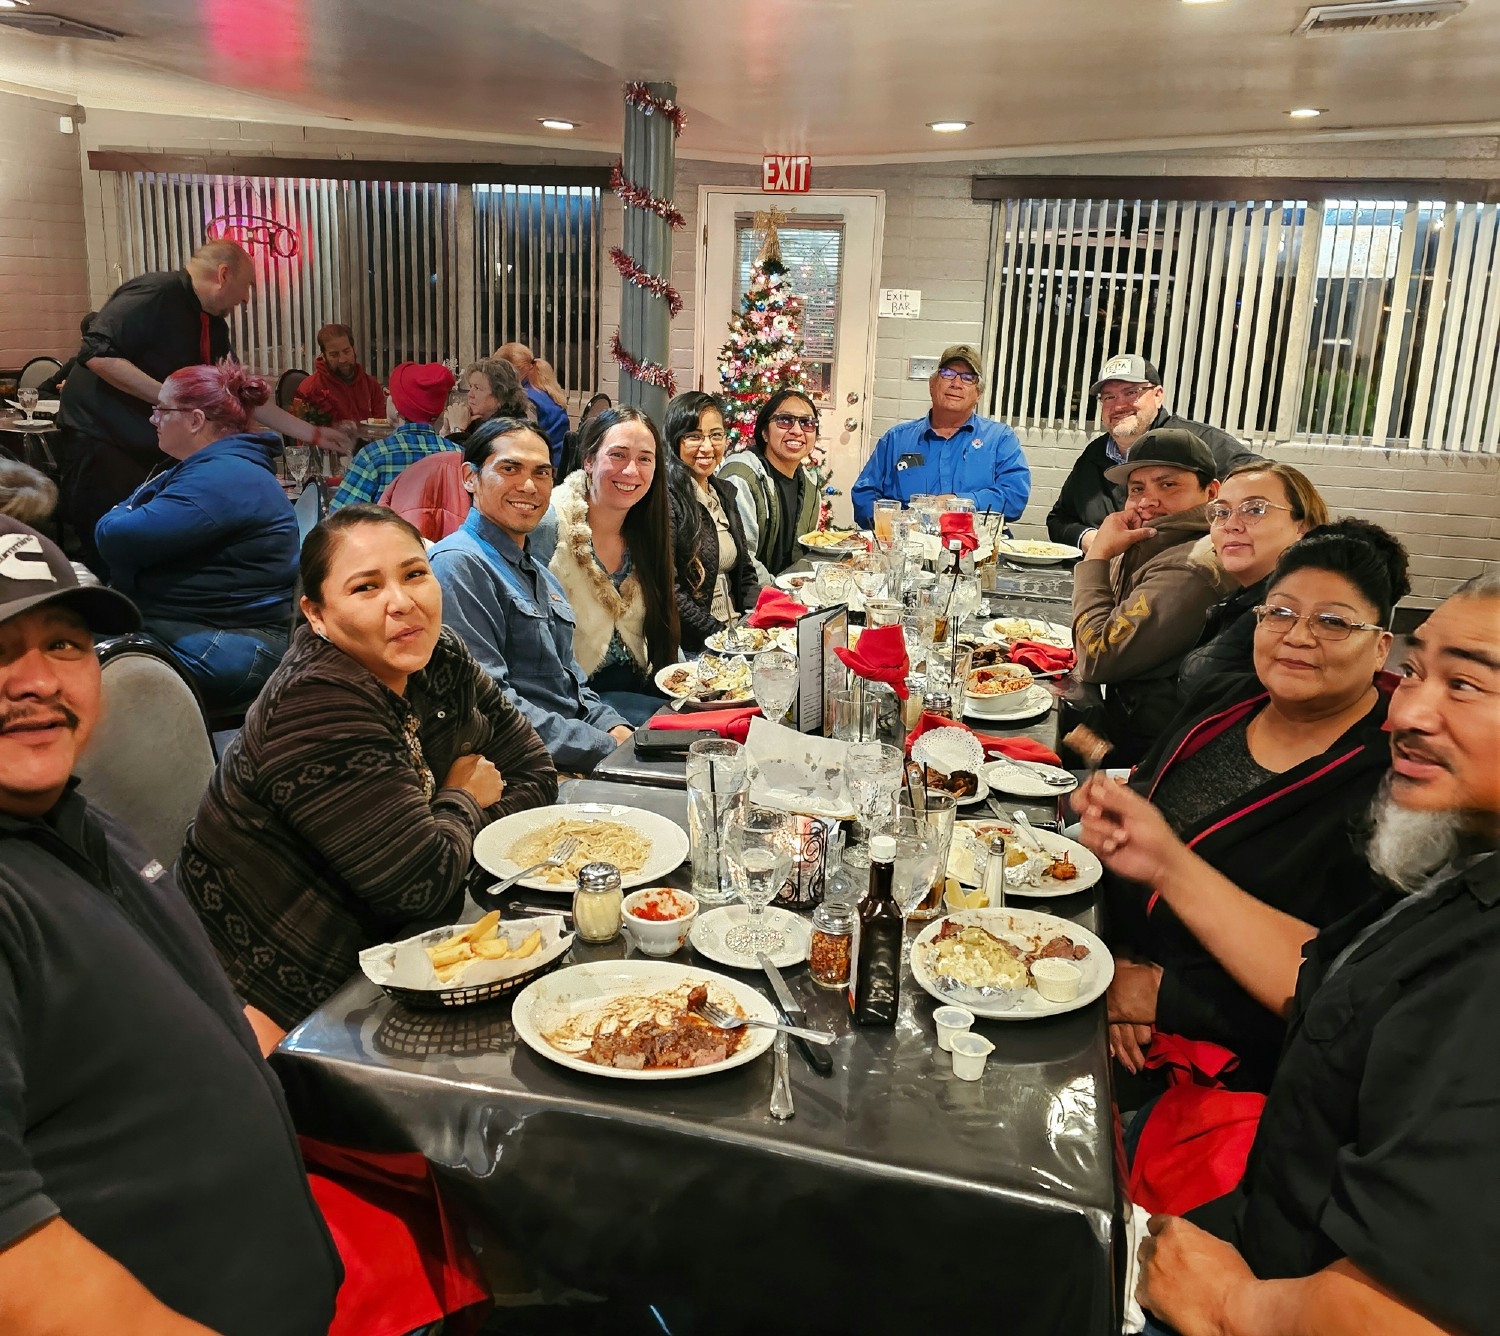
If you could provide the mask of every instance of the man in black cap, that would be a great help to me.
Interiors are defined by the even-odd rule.
[[[1133,764],[1178,711],[1177,666],[1198,640],[1208,608],[1228,591],[1233,582],[1221,568],[1209,542],[1205,506],[1218,492],[1213,454],[1197,436],[1181,427],[1148,431],[1137,443],[1126,461],[1107,470],[1105,478],[1126,491],[1124,508],[1101,519],[1086,558],[1075,567],[1073,626],[1079,681],[1104,687],[1102,730],[1114,746],[1109,758],[1114,765]]]
[[[83,1331],[165,1336],[328,1332],[341,1266],[312,1198],[283,1097],[199,922],[167,871],[78,794],[70,773],[100,714],[101,676],[92,636],[138,629],[139,615],[128,599],[104,587],[80,587],[71,565],[53,543],[15,520],[0,519],[0,1331],[16,1336]]]
[[[1105,471],[1123,462],[1145,432],[1171,426],[1189,430],[1208,447],[1214,460],[1215,476],[1221,480],[1237,464],[1258,459],[1239,441],[1221,430],[1165,411],[1161,377],[1155,366],[1138,354],[1120,354],[1107,361],[1089,393],[1098,399],[1106,432],[1088,443],[1077,459],[1046,520],[1051,540],[1075,546],[1087,553],[1104,517],[1121,509],[1125,501],[1123,489],[1109,482]]]

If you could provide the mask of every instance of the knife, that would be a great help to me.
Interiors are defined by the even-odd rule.
[[[764,952],[757,952],[756,957],[768,979],[783,1017],[790,1024],[806,1025],[805,1010],[790,991],[778,969]],[[821,1076],[831,1076],[833,1069],[831,1056],[822,1048],[816,1048],[798,1036],[795,1041],[802,1055],[812,1069]]]

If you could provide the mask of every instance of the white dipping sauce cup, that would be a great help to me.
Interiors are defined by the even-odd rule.
[[[964,1008],[956,1006],[941,1006],[934,1011],[937,1034],[937,1043],[940,1050],[951,1051],[951,1042],[955,1036],[968,1030],[974,1022],[975,1018],[974,1014]]]
[[[1079,994],[1083,973],[1076,964],[1059,959],[1045,958],[1034,962],[1031,967],[1031,974],[1038,993],[1045,1000],[1061,1003],[1075,1000]]]
[[[988,1055],[993,1051],[994,1045],[982,1036],[966,1031],[952,1037],[950,1048],[955,1078],[967,1081],[977,1081],[981,1078]]]

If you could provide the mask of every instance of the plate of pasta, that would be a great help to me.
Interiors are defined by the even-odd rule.
[[[689,850],[687,833],[670,819],[642,809],[616,804],[562,804],[514,813],[487,826],[475,839],[473,850],[476,861],[489,872],[505,878],[547,858],[569,837],[577,837],[577,850],[561,865],[540,870],[517,883],[528,888],[572,894],[580,867],[592,861],[610,862],[620,869],[623,889],[659,882],[686,860]]]

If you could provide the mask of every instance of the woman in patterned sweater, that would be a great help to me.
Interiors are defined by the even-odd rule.
[[[267,1050],[353,974],[361,948],[456,919],[462,909],[473,839],[481,827],[508,813],[551,803],[558,792],[555,771],[539,737],[441,621],[441,595],[416,529],[384,507],[360,504],[338,511],[308,536],[301,555],[304,624],[258,698],[210,784],[179,859],[178,872]]]

